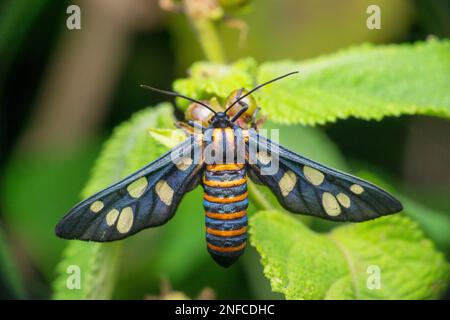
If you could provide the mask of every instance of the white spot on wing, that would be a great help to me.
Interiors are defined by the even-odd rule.
[[[361,186],[357,184],[353,184],[352,186],[351,184],[350,190],[355,194],[360,194],[364,192],[364,188]]]
[[[108,226],[113,226],[116,221],[119,215],[119,211],[116,209],[112,209],[106,216],[106,222]]]
[[[295,173],[289,170],[287,171],[286,171],[282,177],[279,182],[279,186],[282,194],[285,197],[293,190],[296,184],[297,180]]]
[[[141,177],[127,186],[127,190],[130,196],[134,198],[139,198],[145,191],[148,185],[148,182],[146,177]]]
[[[130,207],[125,207],[121,212],[116,226],[117,230],[121,233],[125,233],[129,232],[133,224],[134,217],[132,208]]]
[[[171,205],[173,199],[174,191],[166,181],[162,180],[161,180],[156,184],[155,189],[156,193],[162,202],[168,206]]]
[[[271,161],[271,156],[266,153],[268,152],[264,151],[261,151],[257,153],[257,157],[260,162],[264,165],[266,165],[270,163]]]
[[[336,197],[339,202],[343,207],[348,208],[349,208],[351,204],[351,200],[350,199],[347,195],[343,193],[339,193]]]
[[[193,161],[191,157],[184,157],[177,160],[176,166],[179,170],[184,171],[186,170],[192,165]]]
[[[331,193],[325,192],[324,192],[322,196],[322,204],[324,209],[328,215],[332,216],[336,216],[340,214],[341,213],[341,209],[337,200]]]
[[[318,170],[307,166],[304,166],[303,168],[303,172],[307,180],[311,183],[316,186],[318,186],[322,184],[324,180],[324,174]]]
[[[94,202],[93,202],[90,207],[90,210],[95,213],[96,213],[103,209],[104,205],[104,203],[102,201],[98,200]]]

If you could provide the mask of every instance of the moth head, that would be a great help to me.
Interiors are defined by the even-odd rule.
[[[231,94],[227,99],[225,105],[225,111],[221,111],[223,110],[215,97],[209,101],[211,102],[197,100],[186,96],[176,92],[166,91],[145,85],[141,85],[141,87],[164,94],[185,99],[192,103],[189,107],[186,114],[187,120],[196,121],[200,121],[205,124],[209,124],[217,126],[227,126],[235,122],[242,126],[247,124],[252,118],[257,109],[256,103],[251,94],[257,90],[273,82],[277,81],[293,74],[298,73],[298,71],[294,71],[267,81],[259,85],[248,91],[242,88],[231,93]]]

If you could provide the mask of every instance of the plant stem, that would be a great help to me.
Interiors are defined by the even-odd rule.
[[[206,57],[210,62],[219,63],[225,63],[225,57],[220,39],[219,38],[216,28],[214,24],[210,19],[206,18],[190,18],[198,35],[199,41],[204,53]]]

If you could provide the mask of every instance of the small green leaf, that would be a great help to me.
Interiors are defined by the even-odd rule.
[[[189,78],[179,79],[175,81],[173,87],[175,91],[196,99],[208,99],[214,97],[224,99],[230,95],[232,91],[241,88],[251,88],[254,84],[254,78],[256,71],[256,62],[249,58],[240,60],[231,65],[226,65],[203,62],[194,63],[190,68],[188,72],[190,76]],[[181,99],[177,99],[178,106],[184,110],[188,107],[189,102]]]
[[[289,61],[265,63],[259,67],[257,79],[259,83],[291,71],[299,70],[300,73],[269,86],[256,93],[263,112],[269,116],[271,120],[281,123],[298,123],[310,125],[321,124],[351,117],[369,120],[379,120],[387,116],[394,116],[418,114],[450,118],[450,112],[450,40],[433,40],[411,44],[391,45],[383,46],[363,45],[332,54],[302,62]]]
[[[153,137],[156,141],[164,146],[169,149],[173,148],[173,147],[187,139],[187,137],[185,133],[181,130],[172,129],[154,128],[150,128],[147,130],[151,137]]]
[[[380,218],[369,222],[345,225],[337,228],[328,234],[318,234],[306,228],[302,223],[290,216],[276,211],[263,211],[254,215],[250,220],[251,243],[260,253],[266,276],[270,279],[273,290],[282,293],[289,299],[429,299],[438,298],[447,288],[449,276],[449,267],[441,253],[437,252],[430,241],[426,239],[416,224],[404,216],[398,215]],[[380,269],[380,288],[376,289],[367,284],[371,279],[368,271],[372,265]]]
[[[106,142],[103,150],[94,168],[91,178],[82,192],[82,197],[85,198],[117,181],[147,164],[165,152],[167,148],[157,143],[146,131],[150,127],[172,127],[174,121],[172,107],[168,104],[162,104],[155,108],[147,109],[135,114],[132,118],[115,129],[113,136]],[[57,268],[58,276],[53,285],[55,299],[106,299],[111,298],[115,282],[116,275],[120,260],[122,242],[115,242],[106,244],[77,241],[71,241],[66,248],[62,259]],[[69,289],[67,284],[70,266],[77,266],[81,272],[81,289]]]

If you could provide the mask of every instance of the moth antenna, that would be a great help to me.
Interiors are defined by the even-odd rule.
[[[247,96],[251,94],[257,90],[271,83],[282,79],[286,77],[300,72],[298,71],[294,71],[275,78],[268,81],[257,86],[245,94],[234,101],[225,111],[226,114],[234,105]]]
[[[167,91],[159,89],[146,85],[140,85],[141,89],[142,88],[148,89],[153,91],[171,96],[178,97],[182,98],[195,103],[199,104],[203,106],[215,114],[217,114],[211,107],[204,103],[195,99],[191,98],[175,92]]]

